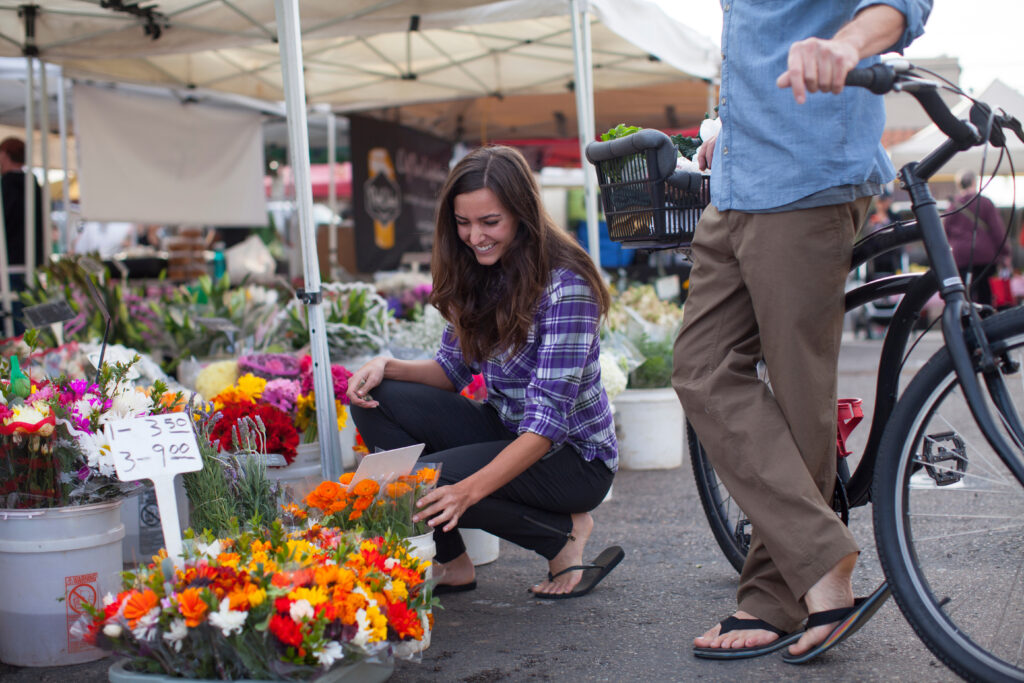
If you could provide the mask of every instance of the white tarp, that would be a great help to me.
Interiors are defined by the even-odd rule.
[[[502,113],[502,103],[513,96],[572,92],[574,55],[568,0],[301,0],[302,44],[306,92],[309,103],[329,103],[336,112],[359,111],[411,103],[488,98],[491,122]],[[272,2],[264,0],[246,2],[161,0],[151,23],[161,29],[156,40],[146,33],[147,20],[72,0],[54,0],[39,7],[36,33],[41,59],[61,64],[68,76],[217,90],[273,101],[284,100]],[[662,104],[675,107],[682,127],[698,123],[707,108],[705,80],[717,78],[720,55],[715,45],[702,34],[671,17],[650,0],[589,0],[593,50],[593,88],[596,92],[677,82],[681,100]],[[25,29],[14,11],[0,14],[0,54],[20,55]],[[551,109],[538,109],[534,118],[553,127]],[[572,108],[559,112],[575,123]],[[518,121],[515,127],[526,131],[527,122]]]
[[[182,104],[169,100],[127,95],[110,89],[76,85],[73,92],[75,128],[78,133],[82,216],[89,220],[168,224],[261,225],[266,222],[263,180],[262,117],[258,114]]]

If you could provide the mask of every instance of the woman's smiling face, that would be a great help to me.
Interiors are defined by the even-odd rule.
[[[508,249],[516,235],[517,221],[490,189],[483,188],[475,191],[457,195],[454,200],[454,215],[459,237],[472,250],[480,264],[487,266],[494,265]]]

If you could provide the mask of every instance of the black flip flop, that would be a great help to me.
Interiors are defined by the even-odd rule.
[[[548,580],[550,581],[570,571],[583,570],[583,575],[580,581],[570,593],[542,593],[530,590],[534,596],[540,599],[565,599],[579,597],[587,594],[603,580],[624,557],[624,550],[618,546],[611,546],[600,553],[591,564],[571,566],[555,574],[548,573]]]
[[[464,584],[436,584],[433,588],[433,595],[440,595],[458,593],[471,591],[477,589],[477,584],[476,580],[474,580]]]
[[[693,647],[693,655],[700,658],[724,660],[752,658],[772,653],[797,641],[803,633],[803,629],[787,633],[760,619],[743,619],[731,616],[721,621],[719,634],[740,630],[765,630],[775,633],[779,636],[776,640],[762,645],[740,648],[731,648]]]
[[[810,614],[805,625],[805,630],[835,622],[839,622],[826,639],[810,650],[800,655],[782,654],[783,661],[790,664],[802,664],[827,651],[847,638],[861,628],[887,600],[891,593],[887,583],[884,583],[867,598],[857,598],[853,607],[828,610]]]

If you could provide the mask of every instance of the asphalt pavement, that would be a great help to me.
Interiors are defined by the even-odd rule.
[[[623,546],[627,557],[591,594],[572,600],[549,601],[532,598],[526,589],[545,575],[546,565],[539,557],[502,541],[498,561],[478,568],[478,590],[443,597],[444,609],[436,612],[432,643],[419,662],[399,662],[391,679],[395,683],[447,681],[470,683],[533,681],[773,681],[784,679],[815,681],[952,681],[959,680],[925,649],[891,599],[864,628],[833,650],[803,666],[787,665],[778,655],[733,662],[698,660],[691,655],[692,638],[731,613],[735,606],[736,573],[722,556],[703,518],[688,460],[679,468],[657,471],[621,471],[615,480],[612,497],[594,512],[596,525],[588,547],[588,559],[610,544]],[[879,342],[847,339],[841,360],[840,395],[870,398],[873,389]],[[83,665],[42,669],[21,669],[0,664],[0,678],[5,683],[97,683],[107,680],[109,659]],[[854,585],[856,595],[868,595],[883,579],[872,537],[870,507],[853,510],[850,526],[862,548]],[[906,367],[907,373],[938,344],[931,334]],[[856,447],[867,433],[866,419],[850,440]]]

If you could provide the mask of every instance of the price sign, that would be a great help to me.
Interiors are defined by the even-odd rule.
[[[153,481],[167,552],[177,565],[181,565],[182,545],[173,481],[176,474],[201,470],[203,463],[190,418],[181,412],[114,421],[108,424],[106,428],[115,460],[117,476],[123,481],[146,479]]]

